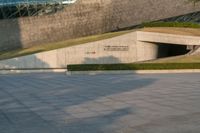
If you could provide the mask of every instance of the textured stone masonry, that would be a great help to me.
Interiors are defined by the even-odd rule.
[[[149,21],[162,19],[185,14],[197,11],[199,11],[199,6],[194,7],[192,4],[188,4],[183,0],[78,0],[75,4],[67,6],[64,10],[54,14],[45,16],[30,17],[7,20],[0,20],[0,51],[9,49],[20,48],[22,47],[25,48],[35,45],[40,45],[51,42],[60,41],[68,39],[97,34],[103,33],[115,30],[122,28],[133,26],[145,21]]]

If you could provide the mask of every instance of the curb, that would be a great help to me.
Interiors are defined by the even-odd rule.
[[[0,75],[13,74],[21,74],[36,73],[66,73],[67,71],[67,69],[41,69],[35,70],[29,69],[31,70],[28,69],[26,70],[0,70]]]
[[[178,70],[132,70],[116,71],[68,71],[67,70],[66,75],[98,75],[113,74],[174,74],[172,73],[176,74],[181,73],[179,74],[184,73],[200,73],[200,69],[178,69],[180,70],[176,69]]]
[[[0,70],[0,75],[13,74],[20,74],[37,73],[65,73],[67,75],[98,75],[115,74],[147,74],[164,74],[187,73],[200,73],[200,69],[186,69],[168,70],[122,70],[116,71],[118,70],[110,71],[67,71],[67,69],[46,69],[30,70],[26,69],[28,70]]]

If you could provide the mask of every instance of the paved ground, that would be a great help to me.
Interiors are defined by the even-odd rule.
[[[153,75],[119,75],[75,76],[66,76],[62,74],[26,74],[28,75],[0,76],[0,133],[200,133],[200,74],[175,74]]]

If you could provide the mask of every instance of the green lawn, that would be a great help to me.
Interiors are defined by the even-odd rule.
[[[59,42],[46,44],[42,45],[35,46],[25,49],[19,49],[15,50],[7,51],[0,52],[0,60],[7,59],[15,57],[17,57],[32,54],[40,52],[48,51],[61,48],[73,46],[96,41],[107,39],[118,36],[134,31],[132,30],[128,30],[126,31],[114,32],[91,36],[79,38],[77,39],[73,39]]]
[[[196,54],[194,55],[185,55],[181,56],[173,57],[164,58],[151,61],[144,62],[147,63],[200,63],[200,54]]]
[[[153,27],[149,28],[144,28],[140,29],[140,31],[149,32],[163,33],[168,34],[182,35],[191,36],[200,36],[200,29],[196,28],[189,28],[173,27]]]
[[[196,23],[188,22],[165,22],[159,21],[157,22],[147,22],[140,25],[143,27],[175,27],[190,28],[200,28],[200,24]]]
[[[132,63],[128,64],[98,64],[78,65],[68,65],[67,67],[68,71],[100,71],[121,70],[168,70],[185,69],[200,69],[200,63]]]

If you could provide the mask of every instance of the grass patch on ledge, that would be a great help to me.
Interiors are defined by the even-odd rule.
[[[130,64],[101,64],[77,65],[68,65],[67,67],[68,71],[101,71],[118,70],[168,70],[185,69],[200,69],[200,63],[134,63]]]
[[[200,24],[189,22],[145,22],[147,23],[143,23],[142,26],[143,27],[176,27],[191,28],[200,28]]]
[[[149,32],[161,33],[170,34],[180,35],[195,36],[200,36],[200,24],[196,23],[188,22],[147,22],[142,24],[142,29],[141,27],[140,31]]]
[[[149,28],[145,27],[147,28],[143,28],[138,31],[142,31],[147,32],[162,33],[167,34],[182,35],[191,36],[195,36],[199,37],[200,35],[200,29],[194,28],[188,28],[172,27],[155,27]]]
[[[23,56],[33,54],[41,52],[53,50],[57,49],[62,48],[73,46],[87,43],[92,42],[103,40],[111,38],[122,35],[128,33],[132,32],[134,30],[125,30],[127,31],[113,32],[108,33],[97,35],[96,35],[85,37],[63,41],[52,43],[45,44],[41,45],[39,45],[24,49],[20,49],[14,50],[4,51],[0,52],[0,60],[8,59]]]

